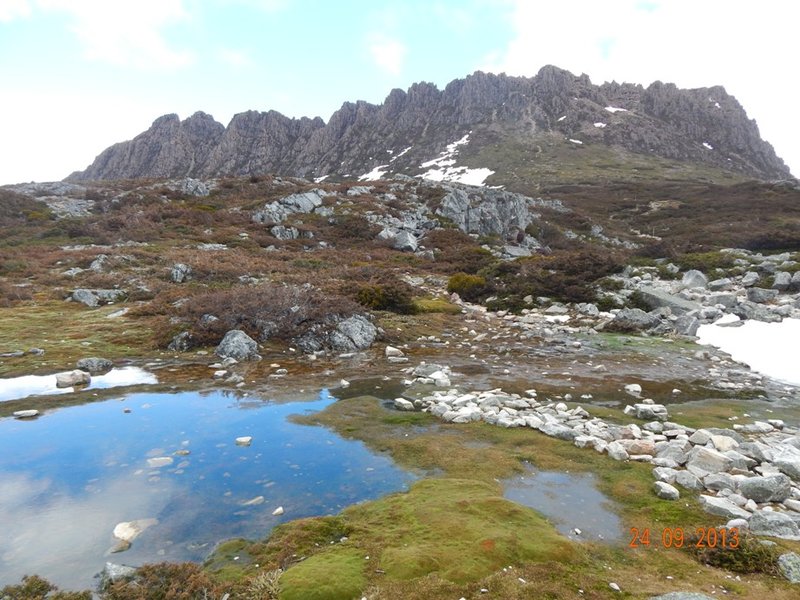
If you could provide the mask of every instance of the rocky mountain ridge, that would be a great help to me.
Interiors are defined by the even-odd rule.
[[[647,86],[613,82],[595,86],[586,75],[577,76],[553,66],[545,66],[533,78],[478,73],[450,82],[442,91],[431,83],[416,83],[407,90],[393,89],[381,105],[345,102],[326,124],[321,118],[289,118],[277,112],[248,111],[234,116],[227,128],[202,111],[182,121],[174,114],[159,117],[146,132],[104,150],[88,168],[68,176],[69,181],[161,177],[196,177],[237,176],[275,173],[320,180],[329,177],[376,179],[388,174],[420,175],[430,179],[505,185],[507,172],[542,164],[557,153],[558,163],[579,163],[598,151],[605,161],[621,161],[620,156],[708,167],[715,170],[755,179],[786,179],[790,171],[768,143],[761,139],[756,123],[748,118],[742,106],[720,86],[687,90],[659,82]]]

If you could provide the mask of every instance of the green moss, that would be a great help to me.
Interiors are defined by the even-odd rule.
[[[317,554],[298,564],[284,573],[280,579],[280,600],[350,600],[359,596],[366,583],[366,578],[364,573],[366,562],[360,551],[350,548],[342,550],[338,549]]]
[[[418,298],[413,300],[418,313],[435,313],[458,314],[462,312],[462,308],[442,298]]]

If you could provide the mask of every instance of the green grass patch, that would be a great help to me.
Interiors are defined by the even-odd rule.
[[[366,583],[364,556],[357,550],[348,548],[323,552],[307,559],[285,572],[280,579],[280,600],[351,600],[359,596]]]
[[[457,314],[461,314],[462,308],[442,298],[417,298],[413,300],[418,313],[434,313]]]

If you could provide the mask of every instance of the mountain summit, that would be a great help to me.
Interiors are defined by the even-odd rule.
[[[613,82],[595,86],[586,75],[577,76],[553,66],[543,67],[533,78],[477,73],[451,82],[442,90],[429,83],[416,83],[407,90],[393,89],[381,105],[345,102],[326,124],[321,118],[289,118],[275,111],[237,113],[226,128],[201,111],[182,121],[174,114],[162,116],[133,140],[116,144],[102,152],[88,168],[68,176],[71,181],[156,177],[203,177],[280,174],[317,179],[339,177],[370,179],[399,174],[478,184],[513,184],[515,179],[570,181],[648,177],[670,174],[676,177],[781,179],[791,177],[787,167],[761,135],[738,101],[721,87],[682,89],[658,81],[648,86]]]

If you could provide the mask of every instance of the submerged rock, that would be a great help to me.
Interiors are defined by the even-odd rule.
[[[121,522],[116,525],[113,531],[113,536],[118,539],[124,542],[131,542],[140,535],[143,531],[152,526],[158,524],[158,520],[154,518],[148,518],[125,522]]]

